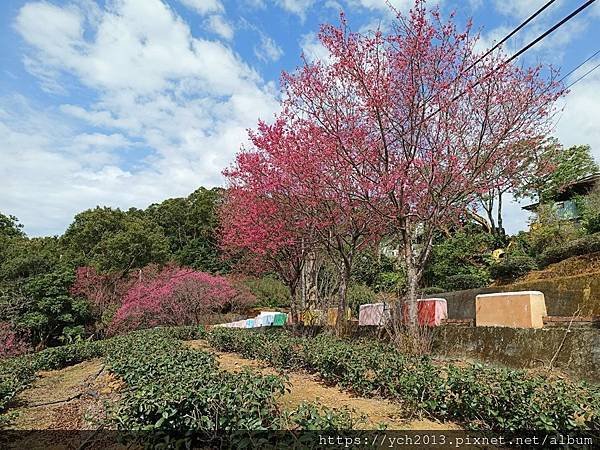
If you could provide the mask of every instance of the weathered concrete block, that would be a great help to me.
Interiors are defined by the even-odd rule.
[[[278,312],[274,314],[273,322],[273,326],[284,326],[286,323],[288,316],[287,314],[279,312]]]
[[[312,309],[303,312],[302,317],[304,326],[309,326],[322,325],[324,321],[325,316],[322,310],[318,309]]]
[[[476,295],[475,316],[476,327],[489,326],[521,328],[543,328],[543,317],[547,315],[544,297],[544,293],[537,291],[521,291],[519,292],[508,292]]]

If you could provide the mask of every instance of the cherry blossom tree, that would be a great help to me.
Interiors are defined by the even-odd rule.
[[[390,32],[357,33],[349,31],[344,17],[340,26],[324,25],[318,38],[331,54],[328,62],[307,62],[294,73],[284,75],[283,116],[286,123],[311,122],[323,132],[316,134],[320,142],[326,134],[333,150],[345,161],[355,182],[354,198],[367,204],[372,215],[388,225],[386,232],[402,243],[402,258],[409,284],[405,296],[411,325],[416,326],[416,302],[418,286],[431,250],[435,231],[465,215],[481,195],[519,175],[533,147],[520,144],[541,142],[547,136],[554,102],[562,92],[555,73],[542,67],[522,68],[504,62],[505,56],[500,51],[480,60],[476,46],[477,36],[472,34],[470,24],[459,32],[452,17],[444,23],[437,9],[427,10],[420,0],[406,17],[399,12]],[[489,177],[492,172],[503,176]]]
[[[239,310],[251,304],[254,300],[253,296],[247,292],[239,290],[227,278],[185,268],[168,266],[160,271],[155,277],[138,279],[126,293],[119,308],[116,313],[110,327],[112,334],[125,330],[151,327],[161,325],[195,325],[205,323],[210,314]]]
[[[303,233],[303,224],[294,216],[293,212],[285,208],[287,202],[276,201],[269,193],[260,177],[262,161],[260,155],[247,152],[238,155],[235,166],[223,172],[231,183],[219,212],[221,228],[221,246],[225,256],[238,262],[237,266],[244,272],[258,275],[270,271],[276,273],[284,282],[289,289],[293,316],[296,318],[300,279],[304,261],[306,233]]]
[[[403,299],[412,330],[417,326],[417,290],[432,248],[434,233],[464,218],[484,194],[516,185],[548,133],[555,100],[563,93],[554,71],[544,67],[522,68],[506,62],[502,51],[480,58],[470,23],[459,32],[452,16],[444,23],[438,9],[426,10],[424,1],[418,0],[409,15],[398,14],[389,32],[351,33],[342,14],[341,26],[323,25],[319,37],[330,56],[326,61],[306,62],[294,73],[284,73],[281,112],[271,126],[261,121],[250,137],[253,147],[240,153],[233,168],[225,172],[236,196],[245,196],[246,203],[229,211],[239,226],[226,232],[226,242],[237,232],[237,243],[252,249],[253,254],[267,254],[285,244],[304,242],[325,249],[340,270],[340,311],[345,305],[345,288],[354,255],[363,246],[387,236],[402,245],[401,259],[409,281]],[[399,308],[394,315],[400,320],[404,315]]]
[[[251,250],[252,254],[275,256],[275,262],[285,261],[287,265],[296,261],[291,291],[295,294],[302,264],[318,250],[322,250],[335,265],[338,277],[338,318],[343,319],[346,306],[346,293],[354,258],[358,250],[369,242],[375,235],[376,224],[365,205],[356,196],[357,185],[353,170],[335,149],[335,142],[317,126],[309,121],[294,121],[278,120],[272,125],[261,122],[257,130],[249,134],[254,148],[239,154],[234,167],[225,172],[231,184],[230,197],[224,208],[224,241],[229,248],[233,245]],[[290,258],[290,248],[296,257]]]
[[[17,356],[26,353],[31,350],[31,347],[26,340],[15,328],[10,322],[0,322],[0,359],[3,358]]]

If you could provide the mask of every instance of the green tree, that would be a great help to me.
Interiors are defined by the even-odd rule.
[[[165,263],[169,258],[169,244],[161,227],[147,216],[143,210],[131,209],[127,212],[107,207],[97,207],[78,214],[61,239],[70,259],[75,266],[92,265],[103,271],[121,271],[125,272],[131,269],[140,268],[150,263]]]
[[[201,270],[213,272],[226,272],[229,268],[221,259],[218,244],[217,230],[218,226],[217,208],[221,201],[224,189],[220,188],[208,189],[201,187],[185,198],[175,198],[166,200],[159,204],[152,204],[146,211],[147,215],[155,222],[161,226],[169,242],[170,251],[178,263]]]
[[[589,145],[579,145],[566,148],[556,146],[548,146],[543,156],[550,165],[552,170],[546,172],[541,174],[529,174],[527,181],[517,193],[517,197],[536,197],[540,203],[547,203],[570,183],[599,171],[599,167],[592,154]]]
[[[0,239],[4,238],[21,237],[26,236],[22,229],[23,225],[19,223],[18,219],[14,216],[10,215],[6,216],[0,212]]]
[[[26,282],[23,288],[23,296],[22,311],[17,321],[18,326],[27,330],[32,338],[34,344],[41,346],[63,342],[71,341],[84,334],[84,325],[89,318],[88,304],[85,300],[73,297],[68,293],[73,281],[73,272],[69,270],[60,270],[32,277]]]
[[[489,256],[495,245],[495,236],[485,232],[477,225],[469,224],[448,236],[439,236],[432,250],[432,255],[425,274],[425,285],[434,286],[448,290],[473,288],[487,285],[490,281],[489,266]]]
[[[14,281],[19,279],[23,279],[52,271],[61,261],[62,250],[60,246],[58,238],[54,237],[33,238],[19,237],[14,237],[5,241],[4,246],[0,254],[0,281]]]
[[[150,220],[133,216],[125,218],[119,230],[113,233],[104,235],[103,239],[96,245],[91,260],[92,265],[105,272],[121,271],[126,272],[132,269],[141,268],[151,263],[165,263],[169,258],[169,251],[168,242],[161,228]]]
[[[358,254],[356,257],[351,276],[351,281],[358,285],[365,285],[376,292],[396,292],[400,291],[405,287],[406,281],[406,275],[395,259],[388,256],[382,253],[378,255],[374,249],[367,249]]]
[[[121,210],[107,207],[97,207],[82,212],[76,215],[73,221],[61,238],[62,243],[70,258],[74,261],[75,265],[80,266],[89,264],[97,252],[97,248],[102,241],[112,235],[120,231],[123,227],[123,223],[127,214]]]

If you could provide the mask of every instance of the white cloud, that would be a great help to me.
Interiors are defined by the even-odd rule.
[[[355,7],[359,6],[363,8],[374,10],[380,10],[385,11],[389,10],[386,0],[348,0],[349,5]],[[393,0],[390,2],[393,7],[397,9],[404,10],[408,9],[414,4],[414,0]]]
[[[322,44],[315,33],[309,33],[302,36],[300,42],[300,46],[302,50],[303,54],[309,62],[321,61],[326,62],[330,61],[330,54],[326,47]]]
[[[350,8],[360,8],[392,14],[393,12],[388,3],[395,9],[402,12],[406,12],[414,6],[414,0],[345,0]],[[442,2],[442,0],[429,0],[426,5],[429,7]]]
[[[276,61],[283,55],[283,51],[279,45],[270,37],[263,33],[260,33],[260,44],[254,47],[254,52],[257,57],[261,60],[265,62],[270,61]]]
[[[298,16],[303,20],[305,20],[307,10],[311,8],[315,2],[315,0],[276,0],[276,2],[279,6],[285,10]]]
[[[563,145],[567,146],[589,144],[596,159],[600,164],[600,129],[598,125],[598,117],[600,117],[600,68],[596,70],[573,86],[561,103],[564,108],[559,117],[555,134]],[[575,81],[597,64],[599,60],[593,60],[583,66],[571,75],[566,82],[568,84]]]
[[[234,31],[232,26],[223,16],[219,15],[214,15],[209,17],[208,22],[208,26],[210,30],[222,37],[228,40],[233,39]]]
[[[541,2],[517,0],[494,0],[494,6],[496,10],[502,14],[522,19],[526,18],[542,6]]]
[[[225,10],[222,4],[219,0],[178,0],[187,7],[193,10],[202,15],[212,13],[221,13]]]
[[[505,26],[499,26],[492,29],[488,32],[482,32],[480,35],[478,40],[475,45],[475,49],[480,52],[485,52],[502,39],[509,33],[512,31],[512,28]]]
[[[145,205],[172,196],[186,195],[200,185],[213,186],[222,182],[220,173],[246,139],[246,129],[255,125],[258,117],[269,119],[278,107],[274,85],[266,82],[229,47],[218,42],[193,36],[188,25],[159,0],[121,0],[93,13],[85,7],[56,7],[43,2],[29,3],[22,7],[15,21],[15,27],[28,45],[26,68],[43,83],[53,82],[68,89],[88,89],[93,101],[78,101],[75,96],[56,108],[42,110],[24,100],[17,102],[26,106],[15,108],[13,99],[0,99],[0,186],[0,210],[19,216],[31,234],[61,233],[77,211],[100,204],[125,207]]]

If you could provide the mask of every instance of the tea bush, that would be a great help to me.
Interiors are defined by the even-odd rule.
[[[313,338],[301,338],[279,331],[257,332],[219,328],[212,330],[208,336],[210,344],[220,350],[237,352],[247,357],[261,359],[281,368],[302,368],[318,373],[323,379],[364,395],[376,394],[398,401],[417,411],[425,412],[442,420],[455,420],[467,423],[474,428],[502,430],[557,430],[598,429],[600,425],[600,388],[564,379],[528,374],[524,371],[484,366],[476,364],[465,367],[435,365],[428,357],[411,357],[400,354],[390,346],[377,342],[349,342],[323,334]]]
[[[89,359],[104,356],[107,348],[111,347],[121,338],[113,338],[103,341],[85,341],[63,346],[49,348],[33,354],[28,354],[12,358],[0,359],[0,416],[6,412],[8,405],[17,393],[27,387],[35,378],[35,372],[43,370],[55,370],[79,363]],[[153,333],[148,336],[169,336],[174,339],[197,339],[205,335],[204,328],[190,326],[188,327],[166,328],[160,328],[140,333]],[[0,417],[0,425],[4,421]]]
[[[286,391],[287,379],[281,376],[261,375],[249,370],[238,373],[232,373],[221,370],[212,354],[183,346],[172,336],[152,330],[141,333],[132,333],[127,336],[114,340],[106,355],[106,361],[111,371],[120,377],[127,386],[118,405],[113,412],[114,420],[118,428],[123,430],[151,432],[143,436],[154,441],[181,439],[186,442],[200,439],[204,443],[216,436],[215,431],[302,429],[351,429],[364,420],[348,409],[336,410],[326,408],[316,403],[306,403],[291,411],[280,411],[276,399]],[[243,439],[245,434],[233,434],[229,441]]]
[[[58,369],[84,361],[102,355],[105,347],[105,342],[99,341],[91,341],[46,349],[34,354],[23,355],[18,357],[0,360],[0,414],[5,412],[8,404],[18,392],[26,387],[35,377],[36,371]]]
[[[225,429],[263,429],[272,427],[278,415],[275,397],[285,391],[284,379],[274,376],[258,376],[250,372],[235,374],[221,371],[214,357],[208,353],[186,348],[173,338],[161,336],[152,336],[147,333],[131,335],[117,341],[107,354],[106,360],[110,370],[121,378],[127,386],[115,416],[119,428],[129,430],[194,430],[200,432]]]

